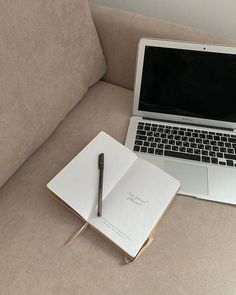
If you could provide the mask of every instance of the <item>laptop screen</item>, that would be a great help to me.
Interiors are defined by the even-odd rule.
[[[141,111],[153,112],[184,116],[188,116],[206,119],[210,119],[223,121],[236,122],[236,110],[235,105],[236,97],[236,55],[232,54],[197,51],[181,49],[146,46],[145,51],[142,78],[138,110]]]

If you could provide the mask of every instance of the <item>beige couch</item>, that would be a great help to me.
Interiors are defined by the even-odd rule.
[[[236,212],[235,207],[182,196],[177,197],[159,225],[154,242],[136,262],[126,265],[120,252],[89,228],[83,236],[67,247],[62,246],[73,231],[83,224],[78,218],[48,196],[46,183],[70,161],[99,131],[103,130],[123,143],[131,114],[136,50],[139,38],[145,36],[222,43],[231,43],[230,41],[179,25],[105,7],[91,5],[92,19],[87,1],[83,0],[23,0],[19,1],[1,1],[0,8],[0,167],[0,295],[97,294],[173,294],[177,295],[192,294],[236,294]]]

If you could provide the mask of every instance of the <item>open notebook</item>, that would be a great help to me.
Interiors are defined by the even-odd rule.
[[[180,187],[180,183],[175,179],[149,162],[138,158],[134,153],[104,132],[100,132],[79,154],[48,183],[48,189],[76,212],[89,224],[115,244],[132,259],[137,255],[145,243],[153,229],[167,208]],[[98,185],[99,180],[98,159],[98,155],[103,152],[105,156],[102,213],[102,217],[97,217]]]

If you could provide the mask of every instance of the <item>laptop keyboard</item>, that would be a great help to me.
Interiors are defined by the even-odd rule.
[[[188,128],[183,128],[169,125],[152,123],[138,122],[135,143],[133,149],[134,151],[149,154],[153,154],[178,158],[213,164],[216,165],[223,165],[232,167],[236,167],[236,135],[228,133],[213,132],[204,130]]]

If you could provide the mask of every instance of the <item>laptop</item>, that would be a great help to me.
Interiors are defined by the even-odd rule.
[[[236,47],[226,46],[145,38],[139,41],[134,92],[133,115],[130,120],[125,145],[136,153],[140,157],[148,160],[179,180],[181,184],[180,193],[186,195],[208,200],[232,204],[236,204],[236,108],[235,104],[236,98]]]

